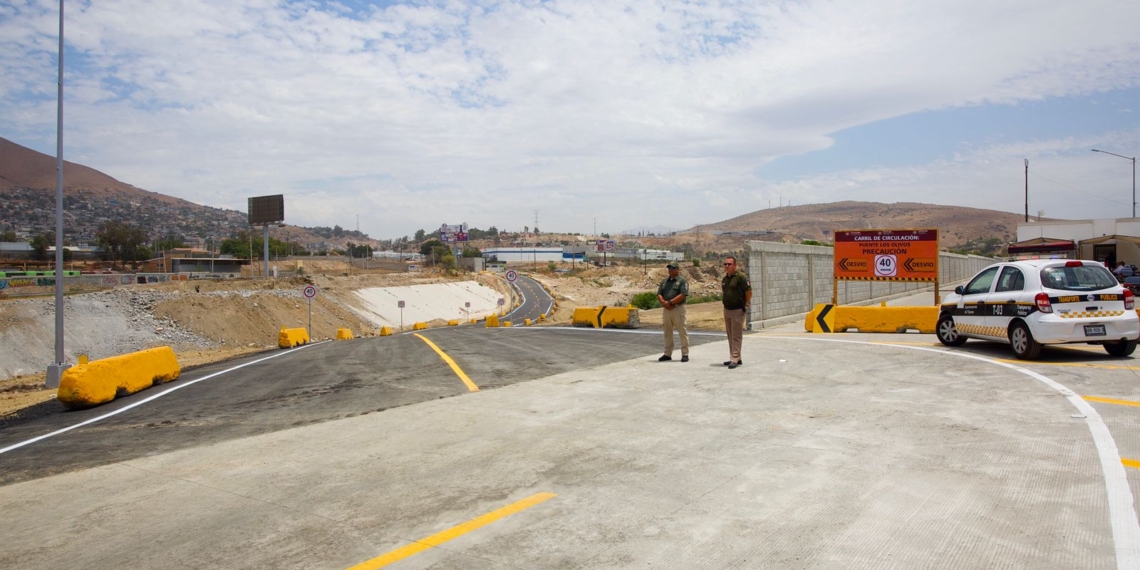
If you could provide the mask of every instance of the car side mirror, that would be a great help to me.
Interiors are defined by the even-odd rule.
[[[964,291],[964,290],[963,286],[957,286],[954,290],[955,294],[962,295]]]

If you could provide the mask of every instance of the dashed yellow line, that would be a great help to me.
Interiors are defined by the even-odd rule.
[[[1092,396],[1083,396],[1082,398],[1087,401],[1105,403],[1128,406],[1140,407],[1140,402],[1108,398]]]
[[[410,544],[349,568],[348,570],[375,570],[407,558],[425,550],[435,547],[501,519],[544,502],[556,496],[556,494],[543,492],[511,504]]]
[[[413,334],[422,340],[438,354],[450,367],[453,371],[466,385],[470,392],[477,392],[479,389],[458,365],[454,360],[430,340],[418,333]]]

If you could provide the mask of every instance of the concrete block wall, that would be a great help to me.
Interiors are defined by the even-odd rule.
[[[753,299],[750,309],[749,322],[757,322],[803,314],[811,311],[815,304],[831,302],[833,291],[834,250],[830,247],[766,242],[747,242],[745,249],[745,268],[753,287]],[[838,302],[842,305],[862,303],[914,291],[929,290],[933,284],[922,282],[865,281],[840,281],[838,285]],[[999,260],[940,252],[940,273],[941,284],[949,284],[967,279],[985,267]]]

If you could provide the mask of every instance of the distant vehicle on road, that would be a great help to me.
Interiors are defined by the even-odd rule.
[[[1140,275],[1136,275],[1129,277],[1125,278],[1122,284],[1125,288],[1129,290],[1135,295],[1140,294]]]
[[[1133,353],[1140,338],[1140,321],[1135,310],[1135,292],[1121,285],[1103,265],[1092,261],[1072,260],[1023,260],[991,265],[975,275],[966,286],[960,286],[943,300],[937,325],[937,336],[944,346],[961,346],[969,338],[1009,342],[1017,358],[1030,360],[1038,357],[1043,346],[1049,344],[1084,343],[1100,345],[1112,356],[1125,357]]]

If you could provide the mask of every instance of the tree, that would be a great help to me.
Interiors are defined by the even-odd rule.
[[[0,242],[15,242],[19,239],[16,234],[13,230],[9,229],[1,233],[0,234]]]
[[[482,253],[477,247],[469,245],[465,245],[462,251],[462,256],[466,258],[482,257]]]
[[[435,247],[442,247],[446,248],[443,243],[438,240],[432,239],[421,244],[420,249],[420,253],[425,256],[431,255],[432,252]]]
[[[96,242],[103,250],[104,258],[111,261],[134,262],[148,258],[150,254],[149,248],[141,248],[147,241],[147,235],[141,228],[117,222],[111,221],[103,224],[96,235]]]
[[[414,237],[414,241],[421,242],[425,239],[426,235],[424,229],[420,229],[415,232]]]
[[[29,243],[32,248],[32,258],[39,261],[48,260],[47,250],[55,244],[55,236],[54,232],[45,232],[35,235]]]

